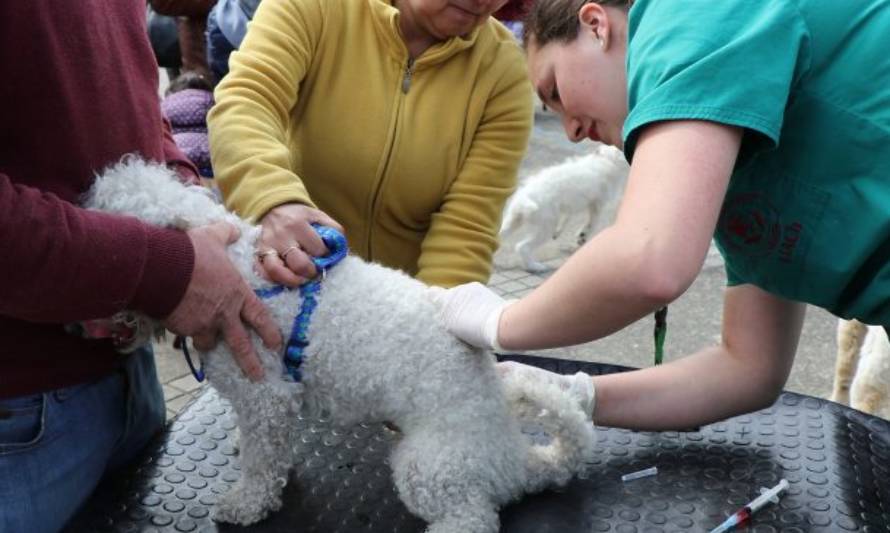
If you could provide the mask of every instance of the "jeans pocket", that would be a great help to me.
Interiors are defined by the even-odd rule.
[[[0,400],[0,456],[28,450],[33,448],[39,444],[43,438],[45,430],[46,394],[37,394],[12,399]]]

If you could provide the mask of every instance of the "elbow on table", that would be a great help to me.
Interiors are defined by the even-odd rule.
[[[751,395],[751,401],[748,407],[747,412],[753,412],[768,408],[774,404],[777,401],[783,390],[782,385],[774,386],[770,384],[762,384]]]
[[[783,392],[788,376],[788,372],[782,369],[780,365],[769,365],[761,366],[747,362],[735,377],[734,382],[740,389],[736,391],[736,401],[740,408],[738,414],[748,413],[768,408],[775,403]]]
[[[790,373],[790,367],[786,368],[781,365],[770,365],[766,369],[761,371],[761,377],[759,380],[759,387],[758,396],[760,399],[760,406],[756,409],[762,409],[767,408],[774,404],[783,392]]]

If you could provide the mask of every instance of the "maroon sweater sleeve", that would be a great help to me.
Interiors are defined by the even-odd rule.
[[[8,176],[0,174],[0,241],[5,246],[0,258],[0,315],[36,322],[61,322],[106,317],[123,309],[136,309],[155,317],[164,317],[172,311],[183,295],[193,267],[194,255],[189,237],[181,232],[148,226],[135,219],[80,209],[50,193],[12,183]]]

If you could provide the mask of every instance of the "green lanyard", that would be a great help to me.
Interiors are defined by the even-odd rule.
[[[655,348],[655,365],[659,365],[663,363],[664,345],[667,329],[667,324],[666,320],[668,307],[665,306],[655,312],[654,318],[655,318],[654,336]]]

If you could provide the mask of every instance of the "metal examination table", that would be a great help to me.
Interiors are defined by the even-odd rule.
[[[511,533],[708,531],[758,494],[760,487],[771,487],[784,477],[791,485],[778,504],[763,508],[743,532],[799,532],[890,531],[890,422],[823,400],[786,391],[771,408],[688,432],[655,433],[596,428],[596,451],[589,459],[587,473],[560,491],[529,496],[501,511],[502,531]],[[65,531],[76,532],[413,532],[423,531],[424,523],[406,512],[392,486],[385,456],[398,435],[378,424],[338,429],[323,421],[312,421],[300,438],[298,470],[285,490],[283,509],[262,522],[248,528],[215,523],[208,517],[217,497],[239,478],[238,456],[232,440],[234,425],[228,405],[209,387],[169,425],[168,431],[149,449],[140,464],[106,481]],[[625,367],[528,356],[503,356],[559,372],[601,374],[629,370]],[[620,475],[657,465],[658,475],[623,483]]]

